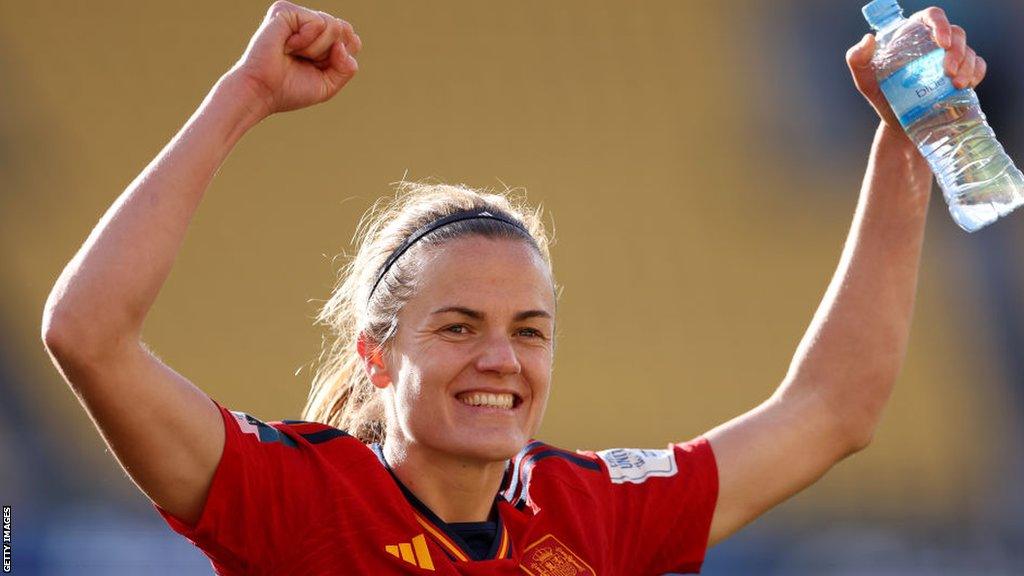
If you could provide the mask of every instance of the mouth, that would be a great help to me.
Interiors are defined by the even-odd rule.
[[[495,409],[505,411],[511,411],[519,407],[522,403],[522,398],[515,394],[507,392],[499,393],[475,391],[468,391],[456,395],[456,399],[463,404],[476,408],[484,408]]]

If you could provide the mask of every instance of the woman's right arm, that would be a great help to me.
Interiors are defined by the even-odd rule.
[[[331,99],[354,75],[360,42],[348,22],[280,0],[272,5],[241,59],[217,83],[179,132],[113,203],[60,275],[47,300],[42,319],[42,337],[52,359],[93,420],[116,457],[138,486],[159,506],[188,523],[197,520],[224,445],[223,423],[216,407],[202,391],[149,353],[140,339],[143,322],[170,271],[192,217],[213,176],[240,137],[269,114],[308,106]]]

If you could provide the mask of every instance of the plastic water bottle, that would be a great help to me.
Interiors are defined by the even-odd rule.
[[[874,0],[863,7],[863,14],[876,33],[876,49],[872,62],[880,86],[902,126],[929,164],[940,186],[953,218],[960,227],[969,232],[973,232],[993,222],[1024,203],[1024,176],[1007,155],[987,123],[974,90],[970,88],[957,90],[943,68],[945,51],[934,42],[931,30],[922,22],[906,20],[896,0]]]

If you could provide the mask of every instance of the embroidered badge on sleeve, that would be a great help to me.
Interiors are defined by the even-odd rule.
[[[674,476],[678,471],[673,451],[669,450],[620,449],[603,450],[596,453],[606,464],[612,482],[617,484],[628,483],[641,483],[652,477],[667,477]]]

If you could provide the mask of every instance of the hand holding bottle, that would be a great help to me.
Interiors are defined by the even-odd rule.
[[[977,86],[985,76],[987,69],[986,61],[966,44],[966,33],[962,27],[950,24],[944,11],[937,7],[930,7],[912,15],[908,20],[917,20],[924,23],[931,29],[935,42],[946,51],[943,64],[945,71],[957,89]],[[871,63],[876,48],[875,35],[869,33],[847,51],[846,60],[856,87],[862,93],[884,122],[900,134],[905,134],[903,128],[885,97],[876,78],[876,73]]]
[[[987,69],[986,63],[966,44],[966,33],[958,26],[950,25],[942,9],[932,7],[904,19],[898,0],[873,0],[861,10],[876,34],[867,36],[848,52],[847,58],[855,83],[882,119],[887,130],[912,142],[937,179],[955,222],[968,232],[977,231],[1024,204],[1024,177],[999,143],[983,112],[974,88],[983,78]]]

